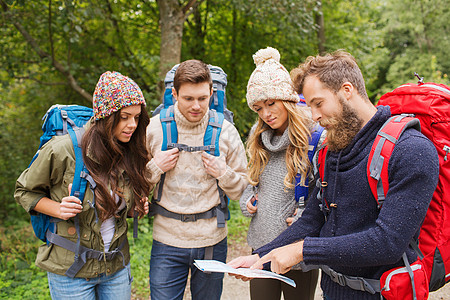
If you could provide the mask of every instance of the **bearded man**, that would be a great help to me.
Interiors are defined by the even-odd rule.
[[[415,129],[406,129],[399,139],[389,160],[389,190],[380,210],[369,186],[367,172],[368,156],[378,131],[391,116],[390,107],[375,107],[368,98],[362,74],[354,58],[346,52],[340,51],[324,56],[309,57],[305,62],[291,72],[296,91],[303,94],[307,104],[311,109],[313,119],[327,129],[328,151],[322,181],[327,183],[322,195],[328,202],[329,208],[325,209],[320,196],[318,187],[311,193],[306,207],[301,217],[273,241],[254,251],[254,255],[237,258],[229,263],[234,267],[262,268],[269,261],[271,270],[277,273],[286,273],[294,264],[301,263],[303,271],[314,265],[326,266],[343,275],[378,280],[384,272],[398,266],[404,266],[402,256],[405,252],[410,263],[417,259],[417,255],[409,246],[410,241],[418,236],[419,231],[438,181],[438,156],[432,142]],[[380,294],[348,286],[347,280],[329,271],[322,272],[321,285],[325,299],[380,299]]]

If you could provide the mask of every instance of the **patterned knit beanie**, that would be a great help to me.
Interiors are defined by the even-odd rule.
[[[109,116],[113,113],[125,107],[136,105],[146,104],[143,94],[138,85],[131,79],[117,72],[113,72],[107,71],[101,75],[94,92],[93,97],[93,105],[95,120],[98,120]]]
[[[299,100],[299,96],[294,90],[290,75],[283,65],[280,64],[280,54],[276,48],[268,47],[265,49],[261,49],[254,54],[253,58],[256,68],[251,75],[247,87],[247,92],[246,96],[248,105],[254,111],[253,105],[257,102],[263,100],[278,100],[291,101],[297,103]]]

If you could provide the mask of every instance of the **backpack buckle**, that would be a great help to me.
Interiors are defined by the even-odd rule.
[[[194,214],[181,214],[181,221],[184,222],[193,222],[197,221],[197,216]]]
[[[331,269],[329,275],[333,281],[337,283],[342,286],[346,286],[346,281],[345,277],[341,274]]]

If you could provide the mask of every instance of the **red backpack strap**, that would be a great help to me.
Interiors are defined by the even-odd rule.
[[[372,192],[377,202],[379,210],[381,208],[389,187],[388,176],[388,163],[394,148],[399,138],[406,128],[413,127],[420,131],[420,124],[419,120],[410,115],[403,114],[399,115],[393,116],[386,121],[378,132],[370,152],[367,167],[367,172],[369,184]]]
[[[328,146],[324,143],[326,143],[326,139],[325,139],[320,150],[319,149],[318,158],[318,169],[320,177],[320,178],[324,178],[324,170],[326,155],[328,150]]]
[[[329,206],[324,196],[324,189],[327,185],[327,182],[324,181],[325,166],[328,148],[327,144],[327,140],[326,137],[320,148],[318,155],[318,168],[319,178],[317,178],[316,186],[320,188],[317,197],[322,203],[322,208],[321,206],[322,211],[327,212],[329,211]]]

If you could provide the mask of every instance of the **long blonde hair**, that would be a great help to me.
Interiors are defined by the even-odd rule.
[[[300,184],[304,184],[305,180],[308,175],[310,168],[310,163],[308,157],[308,150],[310,133],[312,126],[312,120],[307,115],[302,108],[295,103],[290,101],[281,101],[288,113],[288,134],[290,143],[286,151],[285,162],[286,160],[287,173],[284,179],[284,185],[288,188],[294,188],[294,184],[295,176],[299,173],[301,176]],[[261,133],[271,128],[259,117],[258,122],[253,133],[249,137],[246,144],[246,151],[249,158],[247,175],[250,183],[255,186],[259,183],[259,178],[270,158],[269,154],[262,142]]]

